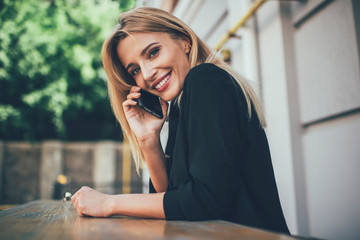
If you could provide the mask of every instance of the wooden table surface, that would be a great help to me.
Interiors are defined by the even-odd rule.
[[[289,236],[259,230],[223,221],[205,221],[199,222],[177,221],[171,221],[122,217],[102,218],[79,217],[71,202],[55,201],[35,201],[10,209],[0,212],[0,240],[11,239],[97,239],[187,239],[241,239],[251,240],[253,239],[280,240],[297,239]]]

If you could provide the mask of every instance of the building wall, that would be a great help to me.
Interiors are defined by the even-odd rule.
[[[303,130],[302,135],[304,174],[303,178],[307,197],[308,227],[308,232],[313,235],[331,239],[354,239],[359,238],[360,208],[357,206],[360,200],[360,189],[358,185],[360,177],[356,170],[360,170],[360,153],[359,149],[360,137],[360,76],[358,42],[356,27],[355,11],[352,0],[338,0],[336,1],[310,1],[306,3],[296,3],[292,5],[296,75],[300,107],[300,122]]]
[[[358,205],[360,198],[360,176],[357,172],[360,168],[360,80],[359,57],[360,5],[357,0],[310,0],[306,1],[267,1],[258,10],[253,18],[237,31],[238,37],[232,38],[223,46],[231,51],[231,66],[253,83],[263,102],[267,123],[266,130],[272,154],[274,168],[281,201],[289,228],[293,234],[330,239],[355,239],[360,237],[360,209]],[[229,29],[242,17],[252,4],[251,0],[235,1],[198,0],[196,1],[182,0],[177,5],[173,13],[194,29],[196,33],[210,45],[214,46]]]

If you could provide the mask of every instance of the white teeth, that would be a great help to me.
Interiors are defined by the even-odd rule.
[[[158,84],[155,86],[155,89],[159,89],[160,88],[169,80],[170,76],[170,74],[166,76],[164,80],[163,80]]]

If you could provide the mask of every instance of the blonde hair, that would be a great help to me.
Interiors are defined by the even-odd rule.
[[[266,126],[260,103],[248,82],[236,73],[220,58],[216,56],[214,51],[206,44],[184,23],[176,17],[165,11],[155,8],[143,7],[131,10],[122,14],[119,18],[119,23],[115,28],[112,34],[105,41],[102,48],[102,57],[103,65],[108,77],[107,87],[112,109],[116,118],[119,122],[122,128],[124,138],[129,142],[131,148],[137,171],[139,174],[140,162],[144,158],[136,138],[131,129],[127,121],[122,105],[129,93],[131,87],[137,84],[121,64],[117,52],[117,47],[120,41],[133,33],[152,32],[164,32],[169,34],[173,39],[189,39],[191,47],[189,55],[190,68],[192,68],[202,63],[208,62],[214,64],[228,72],[237,82],[243,91],[247,102],[248,112],[248,117],[251,117],[252,103],[262,126]]]

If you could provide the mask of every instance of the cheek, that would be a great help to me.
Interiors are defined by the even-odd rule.
[[[188,55],[184,54],[183,52],[179,52],[176,56],[176,62],[178,62],[179,66],[181,69],[181,74],[185,76],[184,77],[186,76],[190,69],[190,64]]]
[[[190,70],[190,63],[187,57],[185,58],[184,58],[182,66],[184,77],[187,75]]]

